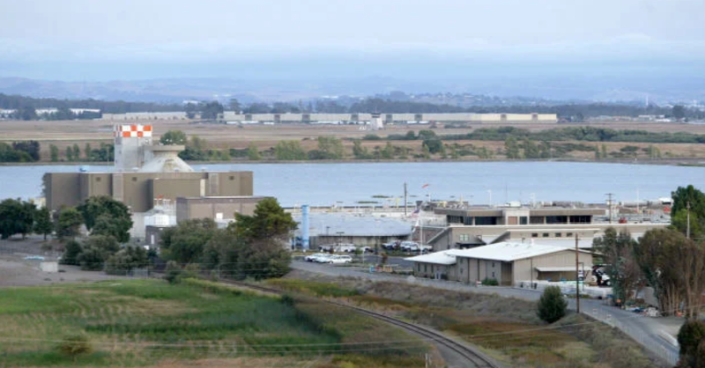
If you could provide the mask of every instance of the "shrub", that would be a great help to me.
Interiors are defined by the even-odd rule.
[[[165,270],[165,274],[164,278],[171,284],[175,284],[181,281],[180,275],[184,272],[183,271],[180,266],[174,261],[169,261],[166,266]]]
[[[56,348],[60,353],[68,356],[72,358],[75,362],[78,356],[85,354],[90,354],[93,350],[91,345],[88,339],[88,336],[84,333],[75,334],[67,336],[58,344]]]
[[[559,287],[555,286],[549,286],[544,291],[538,303],[538,307],[537,314],[539,318],[549,323],[555,322],[565,316],[567,308],[567,303],[564,299]]]
[[[486,278],[482,280],[482,285],[485,286],[498,286],[499,284],[497,280],[493,278]]]
[[[679,331],[677,338],[680,348],[680,359],[686,366],[695,367],[697,363],[701,366],[705,366],[705,357],[702,362],[700,362],[696,362],[696,357],[701,355],[700,347],[701,343],[705,337],[705,322],[697,320],[691,320],[683,324]]]
[[[75,240],[71,240],[66,243],[64,252],[60,260],[60,264],[65,265],[78,265],[78,257],[82,251],[81,245]]]

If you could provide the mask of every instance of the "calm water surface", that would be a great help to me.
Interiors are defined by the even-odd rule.
[[[653,199],[668,196],[676,187],[691,184],[705,190],[705,168],[698,167],[560,162],[446,162],[442,163],[346,163],[324,164],[229,164],[193,165],[196,170],[229,171],[245,170],[254,172],[255,195],[276,196],[284,206],[307,204],[313,205],[354,204],[359,201],[377,201],[381,204],[385,199],[373,199],[373,195],[403,196],[403,184],[407,181],[411,200],[429,195],[434,199],[450,199],[462,197],[472,203],[489,203],[491,191],[492,203],[497,203],[515,200],[530,201],[532,196],[538,201],[567,200],[589,202],[603,202],[610,191],[620,201],[637,199],[637,190],[641,199]],[[17,197],[27,198],[41,196],[41,177],[46,172],[76,172],[80,166],[0,166],[0,198]],[[88,170],[96,172],[113,170],[111,166],[91,166]]]

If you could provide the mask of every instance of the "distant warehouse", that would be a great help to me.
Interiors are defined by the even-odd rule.
[[[384,124],[412,124],[445,123],[475,123],[488,124],[511,123],[532,123],[553,124],[558,122],[557,114],[540,114],[536,113],[522,114],[496,113],[393,113],[383,114],[361,113],[343,113],[339,114],[323,113],[276,113],[254,114],[240,114],[233,111],[225,111],[219,119],[229,122],[247,124],[278,124],[282,123],[325,124],[368,124],[378,115]],[[186,112],[144,112],[142,113],[112,114],[103,114],[103,120],[121,121],[128,120],[187,120]]]

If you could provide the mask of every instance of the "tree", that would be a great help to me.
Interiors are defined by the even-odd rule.
[[[254,143],[251,143],[248,148],[247,152],[249,160],[256,161],[261,159],[261,155],[257,147]]]
[[[224,107],[216,101],[215,101],[204,104],[201,110],[201,119],[220,119],[224,111]]]
[[[78,256],[82,253],[83,249],[81,245],[78,241],[74,240],[69,240],[66,244],[64,248],[64,252],[61,257],[60,264],[65,265],[79,265]]]
[[[189,103],[184,106],[184,110],[188,119],[194,119],[196,115],[197,109],[198,111],[198,107],[197,105],[192,103]]]
[[[609,276],[612,283],[613,292],[616,298],[625,301],[632,299],[642,277],[639,265],[636,261],[634,254],[634,249],[636,242],[629,233],[625,232],[618,233],[615,229],[611,227],[605,230],[605,234],[600,238],[594,240],[593,247],[598,253],[602,254],[603,262],[608,265],[607,270]]]
[[[241,110],[241,105],[238,100],[233,98],[229,102],[229,109],[237,114],[239,114]]]
[[[74,144],[72,149],[73,153],[73,156],[75,161],[79,161],[80,159],[80,149],[78,145],[76,144]]]
[[[11,116],[12,118],[22,120],[28,121],[29,120],[37,120],[38,116],[36,112],[36,109],[30,106],[25,106],[18,108]]]
[[[685,117],[685,113],[686,111],[684,106],[680,105],[674,105],[672,109],[672,116],[677,120],[681,120]]]
[[[540,158],[545,159],[549,159],[552,157],[551,150],[551,143],[547,141],[542,141],[539,147],[540,154]]]
[[[537,311],[538,317],[548,323],[553,323],[565,316],[567,308],[567,302],[564,298],[559,287],[555,286],[550,286],[545,288],[543,293],[538,302]]]
[[[41,147],[38,141],[31,140],[29,141],[12,142],[12,148],[16,151],[24,152],[30,157],[31,161],[40,161],[40,153]]]
[[[521,158],[520,155],[518,143],[514,137],[510,137],[505,140],[505,154],[508,159],[517,159]]]
[[[57,146],[52,144],[50,146],[50,154],[51,162],[58,162],[59,160],[59,150]]]
[[[687,316],[696,316],[699,310],[700,296],[705,290],[705,245],[696,243],[686,237],[680,232],[669,229],[654,229],[646,232],[639,242],[634,251],[637,261],[648,284],[654,289],[661,311],[665,315],[670,315],[682,309]]]
[[[430,154],[435,154],[440,153],[444,150],[442,141],[440,139],[436,138],[432,138],[430,139],[425,139],[422,144],[428,148]]]
[[[367,148],[362,146],[362,141],[358,139],[354,139],[356,140],[353,140],[353,154],[356,159],[368,159],[371,157]]]
[[[218,229],[205,245],[203,255],[202,263],[209,269],[217,270],[220,277],[237,277],[241,275],[239,258],[245,245],[242,239],[237,238],[234,233],[226,229]]]
[[[290,231],[295,230],[297,226],[290,213],[286,213],[275,198],[263,198],[257,205],[252,216],[244,215],[237,213],[235,215],[236,221],[230,224],[229,227],[238,237],[247,240],[251,240],[273,238],[278,238],[282,240],[287,240]]]
[[[524,157],[528,159],[533,159],[540,158],[540,154],[539,147],[536,146],[533,141],[527,138],[528,139],[524,139],[523,143],[524,153]]]
[[[424,143],[423,145],[422,143],[422,157],[426,159],[429,159],[430,157],[430,150],[428,146]]]
[[[86,143],[84,150],[85,160],[87,161],[91,161],[92,155],[92,149],[89,143]]]
[[[690,208],[691,221],[693,221],[693,216],[698,222],[698,229],[705,229],[705,193],[697,189],[693,185],[689,185],[686,187],[679,187],[670,195],[673,199],[673,205],[671,211],[671,215],[673,219],[677,219],[681,216],[683,220],[676,221],[672,224],[676,229],[684,233],[686,232],[687,224],[686,218],[688,211],[688,204]],[[694,230],[691,226],[691,233],[695,239],[701,234],[692,232]]]
[[[169,130],[160,137],[160,143],[163,145],[185,145],[187,142],[187,138],[186,134],[182,131],[178,130]]]
[[[6,239],[16,234],[22,234],[23,238],[32,231],[34,220],[34,215],[36,208],[34,204],[28,202],[24,202],[19,199],[7,199],[0,202],[0,238]]]
[[[275,156],[277,160],[306,160],[306,153],[300,145],[299,141],[288,140],[290,141],[281,141],[276,144],[275,149]]]
[[[56,224],[56,231],[57,237],[61,240],[68,238],[74,238],[79,235],[80,226],[83,224],[83,217],[79,211],[72,207],[60,209],[57,223]]]
[[[393,159],[394,157],[394,148],[391,144],[390,142],[386,142],[385,148],[380,151],[381,157],[383,159]]]
[[[344,152],[341,140],[332,136],[327,137],[318,137],[318,151],[320,152],[323,159],[343,159]]]
[[[105,270],[107,274],[125,275],[132,270],[138,268],[143,268],[148,266],[149,262],[147,255],[147,251],[141,246],[127,246],[108,258],[105,264]]]
[[[705,322],[698,320],[689,320],[684,323],[679,330],[677,337],[679,345],[679,355],[681,363],[678,367],[699,367],[704,363],[697,352],[705,339]]]
[[[43,235],[45,240],[47,239],[47,235],[51,234],[53,230],[53,225],[50,212],[47,207],[43,207],[35,212],[34,221],[34,233]]]
[[[110,235],[120,242],[126,242],[130,240],[129,232],[133,224],[129,210],[125,204],[110,197],[105,196],[90,197],[82,204],[76,208],[82,215],[87,229],[94,235]]]
[[[164,230],[162,234],[161,241],[162,248],[165,258],[175,261],[181,264],[200,262],[203,255],[203,251],[206,243],[210,240],[217,228],[217,224],[211,219],[193,219],[180,222],[177,226]]]
[[[66,160],[69,161],[74,161],[74,159],[72,147],[68,146],[67,148],[66,146],[66,154],[65,152]]]
[[[115,254],[121,248],[114,237],[101,235],[91,235],[84,242],[81,253],[78,255],[77,260],[80,265],[82,270],[103,270],[105,261]]]

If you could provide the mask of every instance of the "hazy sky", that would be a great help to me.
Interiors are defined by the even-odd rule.
[[[258,0],[197,1],[191,0],[0,0],[0,75],[58,79],[107,79],[192,76],[265,77],[307,76],[348,77],[352,74],[424,78],[481,75],[491,69],[495,75],[528,73],[578,73],[604,76],[612,74],[702,73],[705,59],[705,0],[392,0]]]

